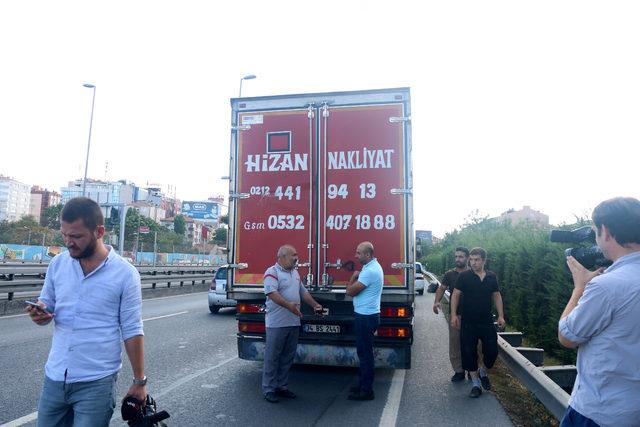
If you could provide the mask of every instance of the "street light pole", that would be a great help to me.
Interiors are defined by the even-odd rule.
[[[252,74],[251,75],[247,75],[241,78],[240,81],[239,92],[239,96],[237,97],[241,98],[242,96],[242,84],[244,80],[247,80],[254,79],[258,76]]]
[[[44,231],[42,234],[42,247],[41,258],[40,262],[44,262],[45,254],[46,256],[46,250],[45,245],[46,235]]]
[[[24,229],[28,231],[28,237],[27,246],[30,246],[31,230],[31,229],[26,226],[23,226],[23,230]],[[24,240],[23,241],[24,243]]]
[[[92,84],[86,83],[85,82],[84,87],[93,89],[92,109],[91,110],[90,124],[88,141],[84,175],[82,195],[84,197],[86,193],[86,186],[87,176],[88,164],[90,148],[91,137],[92,127],[93,115],[94,111],[95,99],[96,86]]]

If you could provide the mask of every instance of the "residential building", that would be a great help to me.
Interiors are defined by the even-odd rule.
[[[146,199],[137,199],[140,200],[145,200],[161,208],[165,212],[165,216],[171,217],[175,217],[180,211],[181,201],[166,195],[162,191],[161,187],[148,187],[144,189],[146,190],[147,195]]]
[[[85,196],[95,201],[100,204],[108,203],[113,204],[123,203],[124,204],[131,204],[134,200],[134,185],[125,181],[121,181],[111,182],[87,179]],[[61,198],[63,204],[73,198],[82,196],[83,192],[83,180],[70,181],[67,187],[61,188]]]
[[[30,206],[30,215],[34,217],[39,222],[45,209],[60,204],[61,200],[61,196],[56,192],[41,188],[37,186],[31,187]]]
[[[19,220],[24,216],[30,214],[30,205],[31,199],[30,192],[31,186],[27,184],[22,183],[11,178],[0,175],[0,221],[5,220],[12,222]]]
[[[138,201],[131,204],[132,207],[138,209],[138,210],[142,216],[152,219],[158,223],[166,217],[166,211],[160,207],[148,201]]]
[[[206,226],[204,222],[199,220],[195,220],[189,217],[185,217],[186,227],[186,236],[188,240],[191,244],[193,246],[201,245],[206,238],[208,231],[203,236],[203,230]]]
[[[503,221],[511,221],[511,223],[515,225],[522,222],[527,221],[541,225],[548,226],[549,224],[549,216],[538,211],[534,210],[529,206],[523,206],[522,210],[515,210],[511,209],[501,214],[498,220]]]

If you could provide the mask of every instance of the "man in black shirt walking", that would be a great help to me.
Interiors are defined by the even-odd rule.
[[[457,313],[461,295],[464,295],[464,303],[460,312],[461,315],[451,315],[451,326],[461,330],[461,343],[462,365],[463,369],[469,371],[472,379],[473,385],[469,396],[476,398],[480,396],[483,388],[488,391],[491,387],[486,370],[478,371],[477,345],[479,339],[482,343],[482,349],[484,365],[488,370],[493,366],[498,354],[497,335],[493,322],[491,306],[492,300],[498,313],[498,325],[501,329],[505,324],[502,299],[495,274],[484,269],[486,261],[486,251],[480,247],[471,249],[469,260],[471,269],[459,274],[451,300],[451,313]]]

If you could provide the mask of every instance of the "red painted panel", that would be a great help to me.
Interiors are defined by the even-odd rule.
[[[391,105],[330,108],[327,125],[327,150],[326,167],[321,167],[326,173],[326,241],[328,245],[326,260],[331,263],[353,261],[357,270],[361,269],[355,256],[356,246],[363,241],[373,242],[376,256],[382,267],[385,275],[385,286],[405,286],[405,271],[391,268],[392,263],[405,262],[405,240],[406,232],[404,196],[391,194],[390,190],[394,188],[405,188],[403,129],[402,123],[389,123],[389,117],[403,117],[402,104]],[[334,285],[343,285],[352,274],[344,269],[328,268],[327,273],[334,277]],[[324,165],[324,123],[320,123],[321,131],[320,140],[322,165]],[[320,189],[324,189],[324,178],[321,178]],[[322,252],[320,259],[324,266],[325,259]],[[324,242],[322,230],[320,238]]]
[[[237,192],[250,194],[250,198],[238,200],[236,215],[236,263],[249,263],[248,269],[235,270],[234,282],[238,285],[262,284],[264,271],[276,262],[277,249],[284,244],[291,244],[297,249],[301,263],[308,261],[307,248],[312,220],[309,216],[309,171],[314,161],[309,148],[309,121],[306,110],[290,110],[292,111],[240,113],[240,123],[251,123],[251,129],[239,132],[238,151]],[[300,268],[301,276],[306,275],[306,269]]]

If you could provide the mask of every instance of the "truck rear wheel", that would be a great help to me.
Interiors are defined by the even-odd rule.
[[[210,305],[209,308],[211,313],[213,314],[217,314],[219,311],[221,307],[219,306],[214,305]]]

